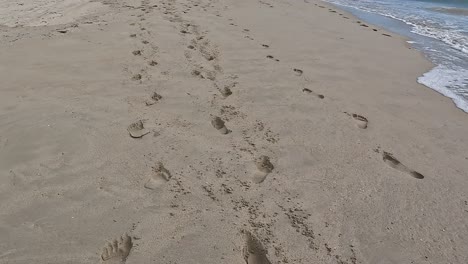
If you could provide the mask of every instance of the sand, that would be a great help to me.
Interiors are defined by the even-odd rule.
[[[0,264],[117,263],[228,263],[232,264],[297,263],[468,263],[468,115],[456,108],[450,100],[417,83],[415,79],[433,66],[422,55],[408,46],[403,38],[363,22],[321,1],[249,0],[118,0],[88,1],[68,0],[14,1],[0,0]]]

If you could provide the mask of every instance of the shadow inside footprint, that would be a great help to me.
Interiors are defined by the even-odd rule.
[[[102,264],[124,264],[133,246],[131,237],[125,234],[118,239],[115,239],[111,242],[110,242],[103,248],[101,256]]]
[[[161,162],[158,162],[156,167],[153,167],[153,173],[145,184],[144,187],[148,189],[153,190],[157,188],[166,182],[170,180],[172,176],[170,172],[165,168]]]
[[[231,95],[232,93],[231,89],[229,87],[225,86],[224,87],[220,89],[220,93],[224,96],[222,97],[227,97]]]
[[[270,161],[269,157],[264,155],[262,155],[255,160],[255,164],[258,170],[255,174],[253,178],[253,182],[258,183],[262,183],[266,178],[269,173],[271,173],[274,168],[273,164]]]
[[[140,138],[149,133],[150,131],[144,127],[143,122],[140,120],[128,126],[127,130],[132,138]]]
[[[351,117],[356,121],[356,125],[360,128],[362,129],[366,129],[368,125],[368,121],[366,117],[359,115],[352,113],[354,114],[347,113],[349,112],[343,112],[346,114]]]
[[[142,79],[142,75],[140,74],[136,74],[132,76],[131,79],[131,80],[136,81],[138,81]]]
[[[218,130],[221,134],[228,134],[230,132],[225,125],[224,121],[220,118],[220,117],[214,116],[211,121],[212,126]]]
[[[300,76],[304,73],[303,72],[301,69],[294,68],[293,71],[297,74],[295,75]]]
[[[162,99],[162,96],[156,92],[153,92],[152,97],[151,95],[151,100],[147,101],[146,100],[146,105],[148,106],[153,105]]]
[[[267,252],[264,248],[260,241],[248,231],[244,231],[245,239],[245,245],[243,249],[243,256],[246,264],[271,264],[267,257]]]
[[[352,116],[357,122],[357,126],[362,129],[366,129],[368,125],[368,119],[363,116],[355,114],[352,114]]]
[[[401,172],[407,173],[408,174],[413,177],[417,179],[422,179],[425,177],[420,173],[410,169],[403,164],[398,160],[395,158],[394,158],[392,154],[384,151],[383,154],[383,161],[389,166]]]
[[[312,94],[316,96],[321,99],[324,99],[325,96],[321,94],[318,94],[307,88],[303,88],[303,89],[302,91],[307,93]]]

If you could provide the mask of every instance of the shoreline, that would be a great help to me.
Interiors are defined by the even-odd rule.
[[[423,78],[434,70],[439,67],[447,67],[443,64],[438,64],[434,62],[431,58],[431,54],[425,52],[414,45],[416,43],[417,39],[409,36],[405,36],[401,33],[392,31],[380,25],[373,24],[372,19],[368,18],[369,19],[363,18],[363,20],[386,31],[390,33],[398,36],[403,39],[405,46],[409,48],[417,50],[432,66],[419,76],[416,78],[417,82],[430,89],[436,92],[440,95],[449,98],[452,102],[454,106],[459,109],[464,113],[468,113],[468,102],[459,95],[455,93],[450,89],[446,87],[441,88],[436,86],[432,87],[428,84],[421,80]],[[402,23],[407,27],[413,27],[405,21],[391,16],[370,12],[360,9],[356,7],[348,6],[343,6],[338,3],[324,2],[331,6],[335,7],[348,14],[356,18],[356,19],[360,19],[358,15],[354,15],[351,11],[345,9],[354,9],[358,13],[367,14],[384,18],[388,20],[392,20],[398,23]],[[410,30],[411,34],[416,35],[420,37],[430,38],[425,36],[415,33]],[[433,41],[437,41],[441,42],[443,41],[431,39]]]
[[[365,22],[366,26],[359,26],[356,17],[329,3],[318,1],[291,2],[284,0],[133,0],[101,1],[101,11],[76,18],[77,8],[64,5],[48,14],[49,0],[31,2],[29,20],[45,24],[39,27],[1,27],[0,70],[0,236],[7,238],[0,246],[0,262],[7,264],[110,263],[250,263],[462,263],[468,261],[467,228],[468,190],[468,129],[467,116],[448,103],[450,99],[428,91],[416,80],[431,63],[420,51],[408,48],[403,37]],[[11,5],[11,18],[22,19],[16,5]],[[53,25],[58,20],[77,19],[67,24]]]

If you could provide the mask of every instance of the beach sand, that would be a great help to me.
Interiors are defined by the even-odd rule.
[[[229,263],[233,264],[300,263],[468,263],[468,115],[456,108],[450,100],[417,83],[415,79],[433,66],[421,54],[409,47],[401,37],[364,23],[336,8],[314,0],[295,1],[277,0],[128,0],[76,1],[68,0],[14,1],[0,0],[0,79],[0,260],[1,264],[126,263]]]

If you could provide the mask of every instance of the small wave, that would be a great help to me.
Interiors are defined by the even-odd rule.
[[[456,93],[455,90],[462,94],[467,92],[468,88],[468,70],[462,69],[451,69],[447,67],[442,65],[438,65],[430,71],[426,73],[422,76],[418,78],[418,82],[438,92],[447,97],[451,98],[457,107],[468,113],[468,102],[463,96]]]
[[[466,8],[457,8],[439,7],[431,7],[433,8],[428,8],[429,10],[438,12],[448,14],[458,15],[463,16],[468,16],[468,9]]]
[[[422,25],[410,22],[405,22],[413,26],[412,32],[420,35],[437,39],[449,45],[453,48],[468,54],[468,36],[459,33],[452,30],[443,29],[439,28],[435,28]]]
[[[415,15],[405,17],[397,16],[389,12],[376,7],[372,8],[363,6],[353,5],[348,4],[340,1],[334,0],[326,0],[329,2],[346,7],[351,8],[369,13],[373,13],[401,21],[412,27],[411,32],[427,37],[433,38],[443,42],[449,45],[453,48],[466,54],[468,54],[468,35],[459,32],[453,29],[441,28],[441,25],[437,25],[436,23],[431,23],[431,21],[426,18]],[[464,9],[462,8],[453,8],[456,9]]]

